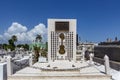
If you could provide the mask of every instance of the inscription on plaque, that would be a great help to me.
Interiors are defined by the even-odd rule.
[[[69,31],[69,22],[55,22],[55,31],[66,31],[64,32]]]

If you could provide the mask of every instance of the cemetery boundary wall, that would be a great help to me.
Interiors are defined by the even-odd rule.
[[[120,69],[120,62],[112,61],[110,61],[110,67],[114,69],[119,71]],[[104,59],[95,57],[93,57],[93,61],[104,65]]]

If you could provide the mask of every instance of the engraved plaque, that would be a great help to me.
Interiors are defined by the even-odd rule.
[[[69,22],[55,22],[55,31],[66,31],[64,32],[69,31]]]

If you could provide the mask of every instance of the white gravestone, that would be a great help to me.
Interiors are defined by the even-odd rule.
[[[105,63],[104,61],[105,68],[105,72],[108,76],[110,73],[110,67],[109,62],[109,58],[106,54],[104,57]]]
[[[5,54],[4,59],[5,63],[7,60],[7,56]]]
[[[29,54],[29,66],[32,66],[32,54]]]
[[[83,45],[82,50],[82,61],[86,60],[85,59],[85,47]]]
[[[41,56],[40,58],[39,56],[39,62],[40,62],[42,63],[47,62],[46,58]]]
[[[5,63],[0,63],[0,80],[7,80],[7,64]]]
[[[8,56],[7,59],[7,72],[8,76],[10,76],[14,73],[13,72],[12,60],[11,56]]]
[[[93,59],[93,55],[94,54],[90,53],[90,65],[94,64]]]

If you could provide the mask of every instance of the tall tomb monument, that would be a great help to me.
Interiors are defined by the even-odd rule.
[[[48,61],[63,60],[76,61],[76,19],[48,19]]]

